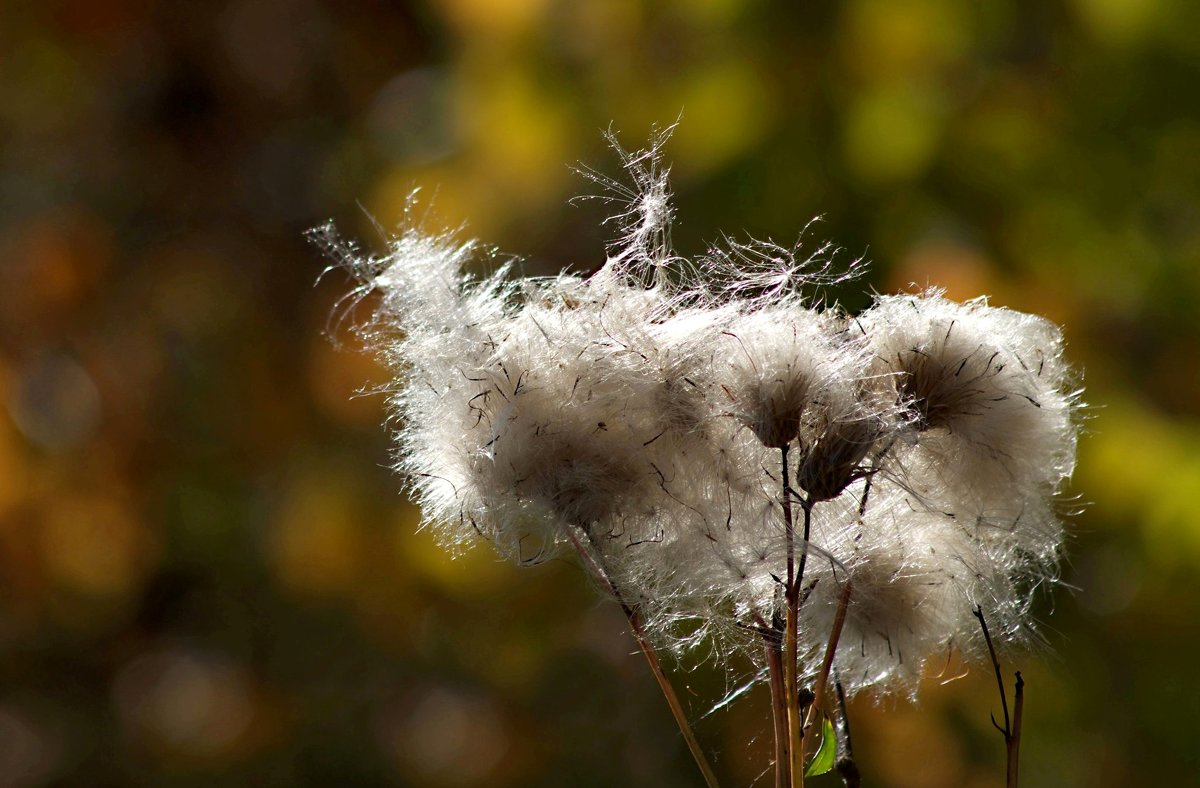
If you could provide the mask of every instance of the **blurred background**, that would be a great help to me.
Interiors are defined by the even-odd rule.
[[[814,215],[826,217],[809,235],[871,260],[871,274],[844,302],[858,308],[864,290],[938,284],[960,299],[990,293],[995,304],[1045,314],[1065,327],[1071,359],[1086,371],[1089,417],[1073,491],[1087,506],[1072,522],[1066,585],[1039,607],[1049,650],[1003,657],[1027,678],[1023,786],[1184,785],[1200,771],[1200,505],[1200,5],[1186,0],[858,0],[810,5],[747,0],[430,0],[426,2],[55,0],[0,5],[0,786],[697,786],[700,780],[614,605],[601,602],[579,570],[564,562],[517,570],[481,548],[451,562],[422,531],[390,470],[381,399],[354,393],[385,378],[348,335],[339,349],[325,331],[347,282],[301,236],[330,217],[368,249],[381,249],[414,186],[427,189],[431,225],[459,225],[539,272],[594,268],[604,257],[603,206],[567,200],[595,189],[569,170],[576,161],[619,172],[599,133],[611,124],[628,148],[643,145],[653,124],[683,120],[668,148],[681,218],[673,236],[682,253],[700,252],[723,231],[790,242]],[[864,699],[851,709],[857,755],[869,786],[1002,786],[1004,745],[987,718],[1000,710],[990,671],[976,666],[954,683],[930,680],[919,705]],[[759,692],[701,719],[728,689],[722,671],[686,664],[677,681],[727,784],[765,786],[771,738],[767,699]]]

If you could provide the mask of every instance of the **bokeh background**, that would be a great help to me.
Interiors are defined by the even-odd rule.
[[[389,469],[381,398],[353,394],[385,378],[330,317],[349,283],[302,240],[303,230],[331,218],[367,248],[381,249],[414,186],[426,189],[429,223],[456,226],[524,259],[529,272],[594,268],[604,257],[603,206],[567,202],[592,188],[567,167],[578,160],[616,174],[599,132],[610,126],[635,148],[655,125],[683,119],[669,147],[681,220],[673,236],[681,252],[699,252],[722,231],[790,241],[818,213],[826,218],[811,233],[873,263],[868,279],[844,301],[861,306],[863,289],[932,285],[1050,317],[1064,326],[1091,405],[1073,490],[1081,499],[1061,589],[1039,607],[1048,650],[1003,656],[1027,678],[1023,786],[1187,785],[1200,770],[1200,306],[1200,6],[1190,0],[850,0],[831,4],[756,0],[430,0],[426,2],[51,0],[0,5],[0,786],[696,786],[699,779],[619,616],[568,562],[520,570],[497,562],[485,547],[451,562],[423,532]],[[979,666],[947,685],[931,677],[920,704],[861,701],[852,710],[857,754],[869,786],[1001,786],[1004,747],[987,718],[1000,710],[989,671]],[[691,663],[678,676],[700,733],[729,785],[766,785],[770,714],[760,693],[702,718],[727,688],[723,671]]]

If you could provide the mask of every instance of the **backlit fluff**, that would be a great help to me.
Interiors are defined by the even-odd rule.
[[[1035,576],[1054,559],[1062,540],[1061,525],[1048,501],[1074,468],[1076,430],[1073,416],[1079,399],[1062,356],[1062,336],[1058,328],[1042,318],[988,306],[982,299],[958,305],[931,291],[921,296],[884,296],[854,323],[871,344],[877,370],[889,381],[906,420],[890,454],[890,462],[924,506],[953,515],[963,529],[990,543],[1003,543],[1022,556]]]
[[[761,658],[761,643],[753,633],[780,617],[785,560],[784,506],[809,509],[811,534],[799,617],[801,674],[810,678],[819,665],[842,591],[850,584],[846,629],[834,664],[848,691],[914,682],[928,659],[943,660],[949,649],[977,650],[981,639],[972,610],[984,608],[996,631],[1018,638],[1029,627],[1025,589],[1054,577],[1063,534],[1053,500],[1074,464],[1077,395],[1071,387],[1059,330],[1042,319],[977,302],[955,304],[934,293],[882,297],[856,318],[813,302],[811,290],[836,279],[827,248],[808,256],[770,242],[729,243],[697,260],[682,259],[669,247],[671,209],[657,141],[649,150],[623,155],[631,184],[592,176],[609,187],[621,235],[594,276],[512,280],[504,272],[478,279],[464,271],[480,250],[449,237],[406,228],[382,257],[363,257],[324,228],[317,239],[360,278],[359,296],[377,294],[376,309],[361,330],[396,375],[388,394],[398,439],[397,462],[436,533],[451,547],[484,539],[518,562],[544,559],[581,538],[626,604],[639,608],[650,631],[666,644],[708,643]],[[781,463],[785,456],[791,486],[785,491]]]

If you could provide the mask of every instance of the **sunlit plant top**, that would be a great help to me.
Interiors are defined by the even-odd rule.
[[[360,282],[353,298],[377,297],[360,331],[395,375],[387,391],[397,438],[397,462],[430,525],[451,549],[482,540],[522,564],[574,553],[625,612],[711,785],[715,784],[653,651],[706,646],[720,660],[738,652],[762,667],[754,679],[770,683],[775,714],[777,784],[797,784],[839,712],[835,698],[865,691],[913,694],[927,660],[943,664],[952,650],[979,659],[992,651],[988,636],[1029,641],[1031,590],[1056,579],[1063,536],[1056,499],[1074,464],[1079,401],[1058,328],[1042,318],[988,305],[985,299],[956,304],[936,292],[880,296],[857,316],[818,299],[823,286],[855,274],[854,264],[839,269],[828,247],[808,255],[767,241],[731,242],[698,258],[679,257],[669,244],[672,213],[661,135],[645,151],[621,154],[627,178],[614,181],[588,170],[617,210],[611,220],[620,230],[603,267],[589,277],[513,278],[507,267],[482,280],[467,273],[467,264],[486,252],[475,243],[415,226],[404,228],[382,256],[364,255],[324,228],[314,235]]]

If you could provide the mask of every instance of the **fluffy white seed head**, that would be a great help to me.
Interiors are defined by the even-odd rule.
[[[711,644],[719,654],[741,648],[753,660],[761,655],[760,629],[781,620],[788,547],[785,507],[792,510],[794,549],[808,555],[799,627],[804,676],[818,669],[844,589],[850,587],[845,632],[835,665],[848,691],[913,686],[927,660],[943,660],[949,648],[978,652],[981,637],[972,610],[983,607],[995,632],[1017,637],[1029,630],[1027,589],[1053,579],[1063,536],[1053,499],[1074,465],[1076,403],[1058,329],[1042,319],[974,302],[955,304],[934,293],[883,297],[855,319],[805,297],[805,291],[837,279],[825,247],[809,257],[769,242],[733,243],[689,262],[671,250],[669,192],[657,137],[648,151],[622,155],[631,183],[591,175],[611,190],[619,234],[602,269],[592,276],[509,281],[505,272],[481,280],[465,272],[479,246],[408,228],[382,257],[364,257],[325,231],[318,240],[359,277],[358,298],[375,293],[375,312],[362,325],[363,335],[395,371],[389,396],[398,438],[397,467],[408,479],[428,523],[452,547],[484,539],[517,561],[539,560],[567,547],[578,533],[624,602],[638,607],[649,631],[667,645]],[[800,511],[811,534],[803,543]]]
[[[925,455],[936,455],[939,467],[952,472],[966,468],[982,477],[974,482],[981,487],[1010,476],[1018,481],[1056,485],[1071,473],[1074,464],[1075,436],[1072,417],[1075,399],[1062,358],[1062,339],[1059,330],[1043,318],[988,306],[984,299],[957,305],[932,292],[921,296],[884,296],[855,322],[868,338],[880,370],[889,374],[899,402],[909,415],[911,437]]]
[[[763,308],[740,315],[723,333],[718,352],[726,360],[719,372],[722,388],[728,397],[733,415],[766,447],[778,449],[789,446],[800,437],[805,423],[819,421],[826,412],[846,409],[846,402],[852,398],[852,383],[860,372],[853,346],[837,341],[835,316],[808,309],[798,303],[786,302],[780,306]]]
[[[1011,554],[1010,574],[1052,573],[1062,541],[1061,527],[1051,502],[1074,467],[1078,395],[1063,359],[1061,331],[1042,318],[990,306],[982,299],[958,305],[932,292],[919,296],[884,296],[855,322],[870,343],[879,369],[885,371],[908,422],[890,455],[891,467],[930,510],[951,513],[963,527],[997,549],[1005,546]]]

